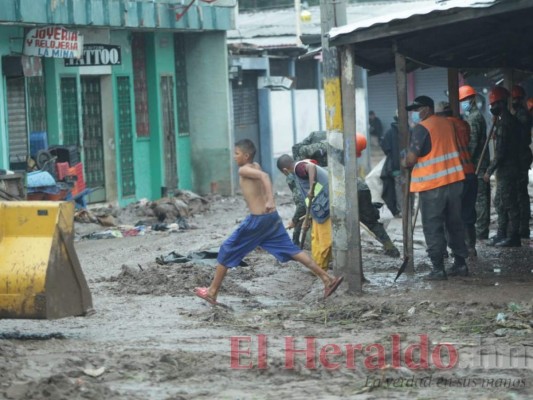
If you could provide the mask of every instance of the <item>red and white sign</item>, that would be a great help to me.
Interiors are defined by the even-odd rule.
[[[30,56],[61,58],[80,58],[83,53],[83,36],[79,32],[66,30],[64,27],[54,26],[49,27],[35,28],[28,32],[25,38],[24,43],[23,54]]]

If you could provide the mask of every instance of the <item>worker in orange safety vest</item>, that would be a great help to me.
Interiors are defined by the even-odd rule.
[[[434,114],[434,102],[429,96],[418,96],[406,109],[411,112],[411,119],[415,123],[407,153],[401,163],[408,168],[412,168],[411,176],[410,191],[419,193],[419,198],[423,229],[427,247],[427,251],[432,263],[432,271],[428,274],[427,279],[432,280],[446,280],[447,276],[468,275],[466,260],[469,254],[465,241],[465,235],[464,226],[461,214],[462,208],[461,199],[465,175],[458,147],[455,138],[453,123],[445,118]],[[444,266],[444,254],[447,243],[444,231],[448,231],[448,244],[454,255],[454,263],[451,269],[446,273]]]

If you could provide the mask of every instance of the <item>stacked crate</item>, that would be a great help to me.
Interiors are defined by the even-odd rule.
[[[72,189],[72,195],[74,196],[84,191],[86,187],[86,184],[84,179],[83,170],[83,163],[77,163],[72,167],[68,168],[68,176],[74,178],[74,185]]]

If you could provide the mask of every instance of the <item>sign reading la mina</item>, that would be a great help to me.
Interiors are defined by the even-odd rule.
[[[78,58],[81,56],[83,47],[83,35],[75,31],[69,31],[63,27],[54,26],[50,27],[36,28],[29,31],[24,40],[23,54],[29,56],[60,58]]]
[[[96,66],[121,65],[121,55],[120,46],[100,44],[88,44],[83,47],[83,55],[79,59],[72,58],[63,60],[66,67],[91,66]]]

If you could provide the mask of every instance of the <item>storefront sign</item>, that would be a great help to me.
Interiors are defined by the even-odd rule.
[[[77,32],[68,30],[62,27],[44,27],[42,28],[35,28],[29,31],[25,38],[24,43],[23,54],[29,56],[60,58],[78,58],[82,55],[83,43],[83,36]]]
[[[121,50],[120,46],[99,44],[88,44],[83,47],[83,54],[81,58],[77,59],[74,58],[70,59],[65,59],[64,64],[66,67],[93,66],[98,66],[121,65]]]

